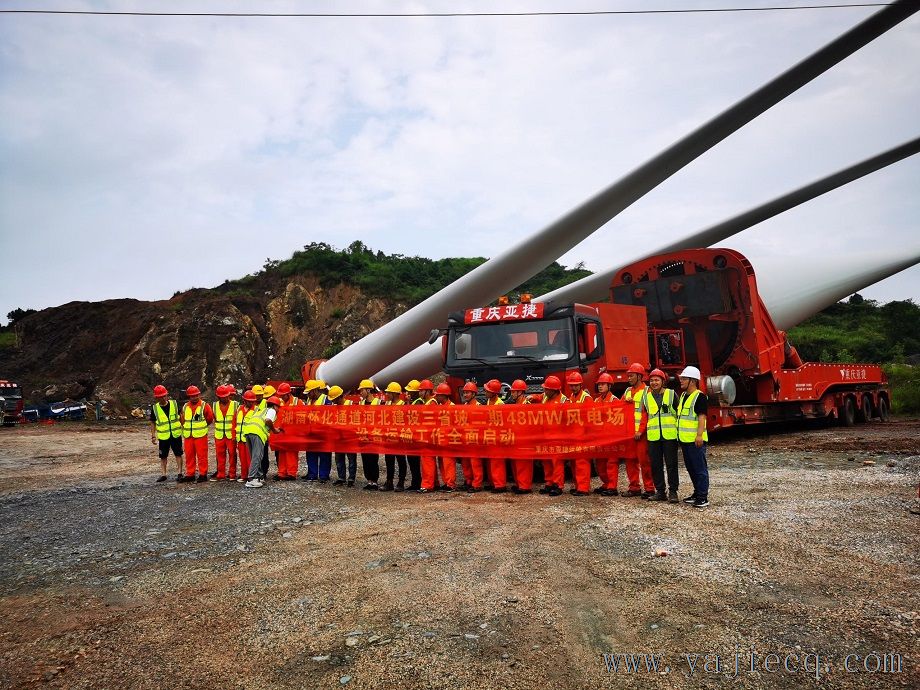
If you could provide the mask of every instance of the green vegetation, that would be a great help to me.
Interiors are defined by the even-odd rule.
[[[302,274],[311,274],[318,277],[323,287],[330,287],[343,281],[359,287],[368,295],[388,297],[414,305],[473,270],[487,260],[483,257],[432,259],[399,255],[387,255],[380,251],[374,251],[357,241],[340,251],[325,243],[308,244],[285,261],[267,259],[260,276],[277,276],[286,277]],[[556,262],[511,292],[527,292],[539,295],[591,274],[580,265],[570,270]],[[232,283],[238,285],[251,283],[259,277],[248,276]]]
[[[789,338],[805,361],[840,362],[882,362],[892,388],[892,411],[899,413],[920,413],[920,367],[916,366],[920,363],[920,307],[911,300],[890,302],[881,306],[875,300],[867,300],[856,294],[847,301],[833,305],[789,331]]]
[[[15,347],[17,342],[15,332],[11,330],[0,329],[0,349],[11,348]]]
[[[882,368],[888,376],[892,394],[892,411],[899,414],[920,413],[920,367],[903,364],[889,364]]]
[[[847,301],[838,303],[828,308],[789,331],[789,338],[805,361],[846,362],[882,362],[905,363],[911,355],[920,355],[920,307],[911,300],[890,302],[881,306],[875,300],[867,300],[856,294]]]

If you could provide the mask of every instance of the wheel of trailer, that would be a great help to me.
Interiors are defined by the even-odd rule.
[[[878,415],[879,419],[883,422],[889,421],[890,417],[890,412],[888,400],[883,396],[879,397],[878,411]]]
[[[872,404],[870,396],[863,396],[858,417],[858,421],[863,422],[869,422],[872,418]]]
[[[854,426],[856,417],[856,410],[854,401],[852,397],[849,396],[844,399],[843,405],[839,409],[839,418],[841,425],[849,427]]]

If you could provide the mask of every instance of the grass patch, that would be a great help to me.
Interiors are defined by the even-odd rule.
[[[892,401],[892,412],[899,414],[913,414],[920,413],[920,367],[903,364],[889,364],[883,365],[883,369],[888,376],[891,389]]]

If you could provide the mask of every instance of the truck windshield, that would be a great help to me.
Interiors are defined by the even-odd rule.
[[[0,397],[21,397],[21,388],[14,386],[0,386]]]
[[[462,365],[474,362],[493,364],[507,364],[516,360],[528,360],[540,362],[569,360],[574,354],[573,322],[569,317],[539,321],[497,323],[451,328],[448,349],[448,365]]]

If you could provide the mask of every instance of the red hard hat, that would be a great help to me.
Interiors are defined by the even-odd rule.
[[[578,372],[574,371],[567,374],[566,380],[569,385],[583,385],[583,376]]]
[[[554,375],[550,375],[544,380],[543,387],[544,389],[557,390],[561,390],[561,382],[559,378]]]
[[[281,399],[276,396],[272,396],[267,399],[267,404],[273,404],[277,406],[281,406],[283,404],[282,403]]]
[[[596,382],[597,384],[604,383],[609,384],[613,384],[614,380],[612,376],[606,372],[602,372],[598,377]]]
[[[168,395],[167,389],[162,385],[158,385],[154,387],[153,392],[154,397],[158,398],[159,397],[164,397]]]
[[[502,387],[501,382],[497,379],[491,379],[484,384],[484,388],[487,392],[496,394],[501,392]]]
[[[474,393],[478,392],[478,387],[476,383],[472,381],[469,381],[463,386],[462,390],[465,392],[469,391]]]
[[[216,389],[215,393],[218,398],[225,397],[229,394],[225,385],[219,385]]]
[[[278,394],[282,395],[291,394],[291,388],[290,384],[286,382],[282,382],[278,387],[277,392]]]
[[[516,391],[522,391],[526,392],[527,386],[525,382],[520,379],[518,379],[513,382],[511,386],[511,390]]]
[[[667,380],[667,375],[660,369],[657,368],[652,370],[649,374],[649,378],[654,377],[660,377],[663,381]]]
[[[434,386],[431,380],[425,379],[420,382],[419,386],[419,390],[434,390]]]
[[[630,373],[634,373],[644,377],[645,373],[645,369],[639,362],[634,362],[628,367],[627,372]]]
[[[190,397],[200,395],[200,391],[197,386],[191,385],[186,389],[186,395]]]
[[[446,383],[442,383],[437,386],[436,390],[436,394],[451,395],[452,392],[450,386]]]
[[[227,384],[226,387],[228,395],[235,395],[237,394],[237,390],[236,390],[234,385],[232,384]]]
[[[256,395],[250,390],[246,390],[242,397],[244,401],[252,402],[256,402]]]

